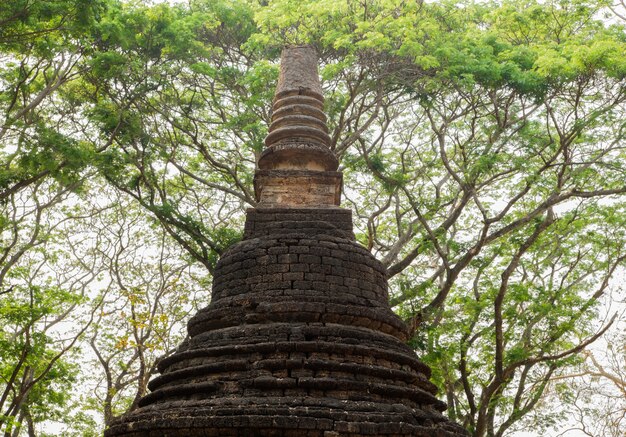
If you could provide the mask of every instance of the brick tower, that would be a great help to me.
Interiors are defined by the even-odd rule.
[[[403,322],[389,309],[385,268],[353,238],[351,212],[339,207],[342,178],[335,155],[331,152],[315,51],[309,47],[289,47],[283,51],[280,76],[266,148],[260,157],[254,183],[258,206],[247,211],[244,239],[224,253],[216,267],[211,303],[188,322],[189,339],[172,355],[159,362],[160,375],[149,383],[150,393],[140,401],[139,408],[120,418],[105,433],[105,437],[149,437],[274,436],[278,437],[393,436],[449,437],[466,435],[462,429],[442,416],[447,405],[435,398],[436,388],[429,381],[430,370],[405,343],[408,333]]]

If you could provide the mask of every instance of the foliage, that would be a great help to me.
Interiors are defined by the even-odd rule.
[[[560,374],[555,378],[556,382],[543,401],[546,407],[559,409],[570,418],[571,431],[581,433],[588,436],[596,436],[617,437],[623,435],[626,430],[626,418],[624,414],[626,410],[626,351],[624,333],[616,329],[612,329],[607,334],[604,339],[591,347],[583,353],[579,365]]]
[[[71,240],[73,216],[57,208],[71,196],[68,188],[61,188],[52,180],[23,188],[20,193],[11,195],[6,203],[0,207],[4,220],[2,228],[2,269],[0,273],[0,376],[0,425],[8,435],[18,435],[22,427],[33,429],[36,423],[51,420],[63,420],[67,406],[71,403],[71,387],[78,379],[79,357],[79,340],[93,320],[93,315],[101,303],[97,300],[88,300],[99,271],[85,269],[87,260],[80,260],[64,250],[65,243]]]
[[[105,425],[128,409],[135,406],[138,400],[147,393],[147,383],[156,372],[156,359],[171,354],[185,337],[185,321],[208,299],[206,273],[181,256],[181,249],[154,224],[147,227],[142,213],[133,202],[112,193],[107,193],[108,204],[105,212],[82,224],[81,231],[85,236],[81,251],[89,252],[94,237],[102,242],[98,258],[106,272],[100,280],[107,285],[101,294],[102,304],[94,322],[86,334],[86,340],[94,356],[90,366],[97,376],[88,382],[95,385],[94,393],[85,401],[89,408],[104,417]],[[102,191],[92,202],[103,202]]]
[[[158,354],[167,354],[180,339],[179,324],[200,300],[195,291],[208,286],[218,255],[240,238],[244,208],[256,205],[252,187],[253,171],[266,134],[281,47],[286,44],[312,44],[318,49],[334,153],[340,158],[345,176],[344,205],[354,209],[358,239],[384,263],[391,279],[391,304],[414,328],[413,346],[435,371],[433,376],[450,406],[449,414],[477,436],[503,436],[522,426],[555,423],[562,418],[544,402],[564,374],[582,365],[580,353],[606,330],[600,315],[625,259],[625,232],[626,35],[619,11],[609,1],[561,0],[441,1],[357,0],[193,0],[185,4],[112,0],[13,0],[0,4],[0,232],[0,314],[5,326],[0,333],[2,426],[10,434],[31,433],[46,418],[66,422],[66,435],[90,428],[95,413],[108,422],[143,395]],[[80,381],[94,390],[76,408],[62,393],[77,380],[72,366],[94,353],[93,376]],[[79,326],[68,343],[46,322]],[[35,376],[21,399],[10,376],[23,380],[27,370]]]

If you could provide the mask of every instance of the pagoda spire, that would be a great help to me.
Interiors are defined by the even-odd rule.
[[[265,148],[258,161],[258,169],[255,176],[255,193],[260,206],[285,207],[323,207],[338,206],[340,201],[342,174],[337,172],[338,160],[330,149],[331,142],[323,108],[324,100],[317,70],[318,56],[316,50],[310,46],[289,46],[282,51],[280,75],[273,105],[272,121],[265,142]]]

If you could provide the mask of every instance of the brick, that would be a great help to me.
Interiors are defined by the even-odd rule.
[[[319,281],[323,281],[326,279],[326,275],[321,273],[317,273],[313,272],[314,273],[307,273],[305,274],[305,278],[306,280]]]
[[[321,262],[321,257],[319,256],[306,254],[303,254],[299,255],[299,262],[303,263],[316,264],[320,264]]]
[[[310,271],[312,272],[324,274],[330,274],[331,272],[332,266],[328,265],[322,265],[312,264],[314,265],[310,265]]]
[[[322,263],[328,265],[340,266],[341,265],[341,261],[335,258],[331,257],[322,257]]]
[[[288,273],[284,273],[282,274],[282,278],[283,280],[294,281],[299,281],[304,279],[304,272],[290,272]]]
[[[306,290],[312,288],[312,283],[311,281],[307,281],[302,280],[298,281],[294,281],[293,286],[294,288],[299,289]]]
[[[255,259],[251,258],[249,258],[242,261],[241,266],[243,269],[247,269],[253,267],[257,264]]]
[[[324,256],[330,256],[332,251],[328,248],[324,247],[310,247],[309,252],[309,253],[313,255]]]
[[[289,253],[294,254],[305,254],[309,252],[309,247],[307,246],[290,246],[289,249]]]
[[[328,283],[343,285],[344,281],[344,278],[340,276],[331,275],[327,275],[325,279]]]
[[[281,254],[285,254],[289,253],[289,248],[286,246],[276,246],[274,247],[270,247],[267,252],[268,254],[272,254],[276,255]]]
[[[273,265],[268,265],[266,268],[267,273],[279,273],[288,272],[289,270],[289,264],[271,264]]]
[[[260,257],[256,260],[258,265],[266,265],[271,263],[275,263],[277,261],[277,257],[274,255],[265,255]]]
[[[278,263],[296,263],[298,260],[298,255],[296,254],[284,254],[282,255],[278,255],[277,260]]]

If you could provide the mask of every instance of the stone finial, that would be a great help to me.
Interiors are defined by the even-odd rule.
[[[318,61],[318,57],[314,48],[310,46],[294,46],[283,49],[281,56],[281,67],[279,79],[276,92],[276,98],[279,99],[289,95],[298,95],[302,94],[314,97],[323,102],[323,98],[321,84],[319,80],[317,67]]]
[[[257,199],[263,206],[302,207],[339,206],[342,175],[336,171],[339,162],[329,147],[331,143],[323,107],[324,100],[317,70],[318,57],[315,49],[310,46],[285,47],[282,53],[280,75],[273,105],[272,121],[265,143],[266,147],[258,161],[258,170],[255,177],[255,190]]]
[[[323,106],[324,100],[317,70],[317,54],[312,47],[305,46],[301,47],[288,47],[283,50],[281,58],[281,69],[273,106],[272,124],[265,142],[267,147],[271,147],[275,144],[285,140],[292,142],[296,138],[321,146],[329,147],[330,143]],[[327,169],[334,171],[337,167]]]

